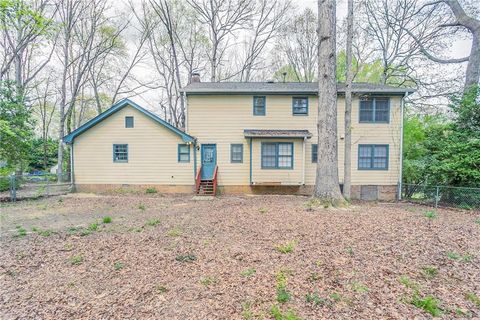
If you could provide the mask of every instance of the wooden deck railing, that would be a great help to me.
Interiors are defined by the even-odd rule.
[[[196,185],[195,186],[195,191],[196,193],[200,190],[199,189],[201,181],[201,172],[202,168],[201,165],[197,173],[195,181]]]
[[[217,178],[218,170],[218,166],[215,166],[215,168],[213,178],[213,195],[216,196],[217,184]]]

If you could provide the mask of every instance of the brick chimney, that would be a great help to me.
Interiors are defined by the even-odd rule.
[[[201,82],[200,74],[196,72],[193,72],[191,75],[191,80],[190,82],[192,83]]]

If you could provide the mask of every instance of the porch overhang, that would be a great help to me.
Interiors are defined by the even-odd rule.
[[[277,138],[301,139],[308,139],[312,137],[312,133],[307,130],[298,130],[276,129],[244,129],[244,137],[252,139],[257,138],[263,138],[261,139],[270,138],[268,139]]]

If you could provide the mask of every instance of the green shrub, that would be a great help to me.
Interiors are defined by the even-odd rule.
[[[430,219],[434,219],[437,218],[437,215],[435,211],[426,211],[424,214],[424,216]]]
[[[466,296],[467,300],[468,300],[473,303],[479,308],[480,308],[480,297],[479,297],[473,293],[468,293]]]
[[[306,294],[305,299],[306,297],[306,302],[312,304],[316,306],[321,306],[326,304],[326,299],[320,297],[318,293],[316,292],[312,293],[310,293]]]
[[[295,313],[292,309],[288,309],[286,313],[282,313],[282,312],[279,307],[280,306],[274,305],[270,310],[270,315],[276,320],[301,320],[301,318],[295,314]]]
[[[160,223],[160,220],[158,219],[151,219],[146,221],[146,225],[151,226],[155,226]]]
[[[431,266],[427,266],[422,268],[422,272],[426,278],[431,278],[435,277],[438,273],[438,269],[435,267]]]
[[[16,226],[17,234],[13,236],[16,237],[22,237],[26,236],[27,232],[27,230],[21,226]]]
[[[147,188],[146,190],[146,194],[154,194],[158,192],[155,188]]]
[[[114,263],[114,268],[117,272],[118,271],[124,268],[124,264],[121,262],[118,261]]]
[[[105,224],[111,223],[112,222],[112,218],[109,216],[105,216],[104,218],[103,216],[102,222]]]

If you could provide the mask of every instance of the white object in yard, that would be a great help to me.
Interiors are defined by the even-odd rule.
[[[57,172],[58,165],[59,164],[55,165],[54,166],[50,168],[50,173],[52,174],[56,174]]]

